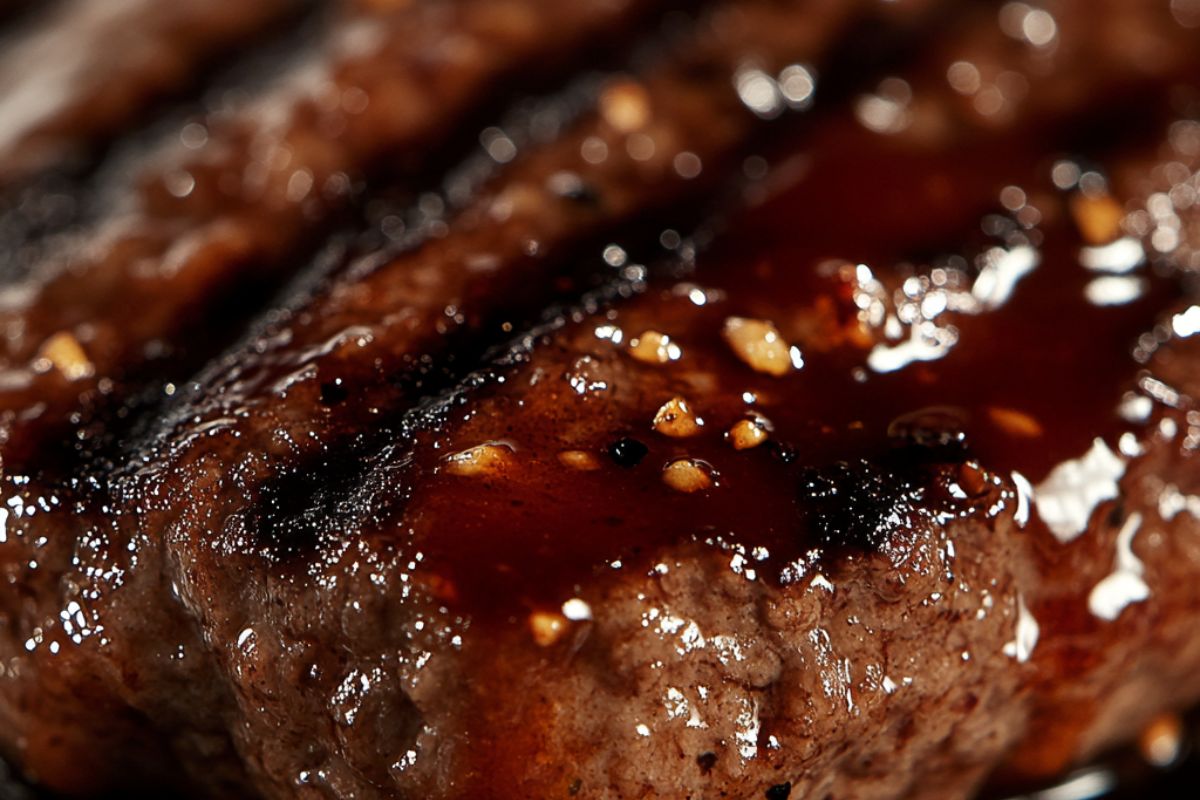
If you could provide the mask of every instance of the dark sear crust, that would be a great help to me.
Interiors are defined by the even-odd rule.
[[[210,366],[116,474],[58,484],[21,475],[59,428],[13,425],[4,453],[9,498],[0,529],[0,732],[0,744],[36,778],[64,791],[187,783],[201,794],[288,797],[967,797],[998,767],[1006,780],[1051,776],[1200,696],[1200,641],[1192,631],[1200,586],[1200,501],[1195,254],[1200,128],[1193,118],[1196,37],[1163,9],[1132,0],[1074,1],[964,13],[906,69],[748,162],[744,209],[723,215],[724,231],[703,251],[668,230],[665,266],[647,271],[616,244],[604,249],[610,279],[592,299],[520,337],[538,310],[594,284],[572,254],[722,190],[762,116],[809,103],[805,89],[864,20],[854,3],[722,3],[639,71],[604,84],[595,113],[518,157],[426,242],[346,266]],[[106,361],[55,321],[30,357],[63,386],[135,367],[145,331],[120,329]],[[256,201],[245,233],[277,257],[305,238],[294,206],[268,217]],[[194,284],[172,278],[144,297],[155,336],[177,336],[168,299],[195,303]],[[19,315],[49,308],[105,273],[96,265],[75,280],[43,283]],[[43,392],[68,416],[77,393],[39,388],[12,400],[14,413]],[[920,8],[881,21],[897,33],[924,17]],[[1105,113],[1114,103],[1137,114],[1119,127]],[[513,345],[483,358],[498,335]]]
[[[8,378],[0,389],[0,411],[6,464],[31,470],[47,462],[46,452],[83,418],[108,412],[137,390],[140,377],[162,373],[167,358],[209,356],[230,337],[199,337],[218,316],[237,326],[243,321],[236,310],[250,297],[260,299],[309,261],[304,250],[315,246],[353,200],[353,188],[380,176],[412,176],[494,92],[545,82],[544,71],[568,65],[573,57],[610,42],[614,48],[665,3],[660,0],[587,0],[565,4],[554,0],[468,0],[452,4],[432,2],[351,4],[337,16],[317,48],[243,108],[188,124],[171,147],[151,160],[122,205],[33,268],[29,276],[8,289],[0,323],[9,332],[0,354]],[[57,345],[66,369],[46,369],[43,357]],[[40,414],[22,413],[42,403]]]

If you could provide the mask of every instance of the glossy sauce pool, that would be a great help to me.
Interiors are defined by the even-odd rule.
[[[802,151],[764,189],[770,198],[735,216],[693,270],[652,280],[644,295],[615,309],[577,316],[518,356],[516,369],[499,369],[444,426],[420,436],[411,467],[423,474],[402,518],[449,608],[477,620],[516,623],[532,608],[558,608],[597,575],[613,570],[650,568],[657,549],[689,539],[738,550],[762,577],[787,582],[802,576],[810,563],[846,548],[879,547],[906,524],[1006,513],[1029,516],[1028,487],[1046,479],[1056,465],[1082,456],[1099,443],[1115,459],[1121,435],[1141,425],[1118,412],[1141,368],[1134,354],[1138,339],[1184,301],[1181,279],[1152,264],[1139,240],[1124,235],[1104,178],[1025,140],[966,142],[936,158],[904,141],[890,143],[846,125]],[[728,328],[731,318],[768,342],[759,344],[789,363],[750,363]],[[744,450],[733,447],[734,427],[746,420],[765,441]],[[685,430],[654,422],[682,401]],[[1123,163],[1146,152],[1136,147],[1112,156]]]

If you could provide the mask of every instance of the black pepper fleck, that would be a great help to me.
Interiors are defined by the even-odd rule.
[[[348,390],[343,382],[340,378],[330,382],[325,382],[320,385],[320,401],[323,405],[328,406],[336,405],[344,401],[348,396]]]
[[[790,795],[792,786],[790,782],[786,782],[772,786],[765,791],[766,800],[786,800]]]
[[[966,413],[960,409],[947,406],[936,406],[923,408],[900,416],[892,420],[888,428],[888,436],[899,444],[921,448],[955,451],[966,451],[968,447],[966,431]]]
[[[615,442],[609,449],[609,453],[613,460],[620,466],[628,468],[636,466],[648,454],[648,446],[637,440],[629,437],[625,437]]]
[[[717,761],[717,754],[713,752],[709,751],[697,756],[696,761],[702,773],[707,775],[713,768]]]

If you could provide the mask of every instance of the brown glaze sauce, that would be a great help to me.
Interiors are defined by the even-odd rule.
[[[1128,127],[1077,142],[1060,128],[1086,126],[1091,105],[1076,95],[1096,85],[1029,67],[1027,110],[1014,126],[965,123],[960,105],[993,108],[983,87],[1001,67],[959,77],[940,51],[918,78],[887,80],[816,132],[746,162],[748,207],[721,221],[714,245],[700,249],[665,230],[660,241],[676,254],[645,270],[614,244],[603,258],[624,276],[612,294],[625,302],[587,304],[517,344],[430,408],[404,411],[431,388],[400,385],[429,368],[456,377],[454,296],[486,296],[473,307],[480,317],[503,313],[523,281],[547,278],[513,254],[504,281],[446,279],[436,248],[430,264],[399,258],[374,274],[349,270],[295,319],[284,318],[275,344],[259,338],[196,385],[209,396],[166,422],[166,453],[141,454],[153,479],[139,485],[136,458],[125,477],[112,534],[128,536],[132,573],[149,534],[171,541],[191,614],[221,614],[203,569],[245,576],[252,592],[278,578],[326,603],[338,603],[337,582],[371,566],[341,543],[408,557],[409,566],[381,576],[387,602],[408,602],[410,580],[441,603],[456,649],[466,628],[475,655],[530,627],[527,651],[557,643],[557,617],[586,620],[590,593],[604,590],[604,576],[654,572],[659,552],[695,540],[727,553],[730,568],[751,579],[786,584],[836,575],[839,563],[874,550],[899,563],[907,557],[905,531],[957,519],[1035,518],[1023,489],[1095,447],[1118,452],[1128,431],[1136,444],[1149,428],[1123,410],[1134,387],[1150,385],[1139,355],[1173,317],[1188,331],[1195,289],[1169,259],[1162,214],[1140,226],[1141,187],[1107,182],[1082,154],[1116,173],[1182,157],[1154,150],[1165,124],[1182,113],[1148,98]],[[206,645],[244,653],[238,620],[220,619]],[[397,306],[410,310],[425,301],[411,337],[377,319]],[[506,689],[500,677],[475,675],[462,703]],[[674,153],[671,166],[680,179],[711,164],[690,151]],[[1111,82],[1113,95],[1127,101],[1157,75]],[[450,296],[422,294],[414,265],[428,269]],[[296,515],[279,483],[300,475],[303,512]],[[74,362],[69,341],[43,356],[65,374]],[[62,638],[56,632],[25,646],[47,662]],[[99,559],[124,557],[120,539],[98,545]],[[645,209],[632,201],[602,231]],[[289,241],[303,220],[281,211]],[[380,324],[379,336],[357,336],[355,323]],[[379,447],[401,415],[410,426]],[[222,275],[233,262],[217,253],[213,269]],[[194,198],[199,218],[210,212],[202,191]],[[287,539],[305,526],[316,542]],[[56,584],[61,574],[41,568],[40,580]],[[480,713],[506,713],[498,702]]]
[[[813,552],[852,546],[898,546],[887,537],[920,518],[1018,513],[1018,477],[1037,484],[1059,463],[1084,455],[1098,436],[1114,451],[1120,434],[1132,426],[1117,410],[1139,373],[1134,346],[1185,294],[1179,276],[1146,264],[1142,245],[1113,225],[1096,245],[1084,239],[1089,214],[1114,202],[1100,174],[1082,169],[1084,188],[1069,180],[1075,162],[1042,155],[1036,142],[1008,143],[1011,153],[981,161],[970,142],[935,163],[847,124],[804,153],[811,168],[761,205],[739,216],[688,275],[654,280],[645,295],[616,309],[583,316],[542,339],[516,370],[500,370],[445,427],[423,434],[412,457],[422,477],[402,516],[383,527],[407,529],[440,598],[470,618],[523,621],[529,608],[555,608],[604,570],[652,568],[656,549],[691,537],[731,550],[762,577],[789,581],[805,575]],[[799,355],[781,376],[757,370],[737,356],[721,331],[731,316],[770,322]],[[682,398],[695,417],[681,437],[655,429],[655,413],[672,398]],[[731,428],[761,416],[769,441],[742,451],[731,446]],[[1107,243],[1109,254],[1143,253],[1112,275],[1080,264]],[[635,355],[648,330],[669,336],[664,363],[646,363]],[[906,345],[914,326],[886,320],[911,313],[947,344]],[[668,483],[666,466],[679,458],[696,460],[705,477],[683,472],[688,492]],[[982,218],[976,234],[955,243],[938,230],[965,231]]]

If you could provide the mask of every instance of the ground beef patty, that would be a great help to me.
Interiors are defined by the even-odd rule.
[[[592,22],[610,38],[657,20],[619,73],[577,84],[553,124],[521,135],[490,125],[480,138],[491,166],[453,173],[437,195],[348,176],[400,150],[433,154],[438,133],[482,105],[493,67],[533,81],[539,54],[566,66],[572,56],[545,41],[546,3],[362,4],[344,36],[373,36],[400,83],[459,74],[405,48],[403,34],[427,21],[469,67],[443,117],[392,119],[386,75],[348,94],[381,116],[343,136],[299,112],[282,127],[321,144],[292,150],[310,177],[345,174],[344,188],[311,207],[239,195],[235,215],[264,261],[264,291],[230,323],[214,316],[243,259],[224,251],[229,207],[206,193],[159,230],[144,205],[129,218],[151,245],[58,243],[78,268],[41,266],[12,289],[3,413],[4,502],[0,516],[0,747],[34,781],[73,795],[142,789],[227,797],[964,798],[994,781],[1040,781],[1081,763],[1200,697],[1200,637],[1193,633],[1200,569],[1196,258],[1199,149],[1194,33],[1178,10],[1125,0],[888,9],[830,0],[717,2],[693,16],[638,3],[558,8],[565,32],[582,44]],[[341,237],[306,271],[284,266],[333,230]],[[221,163],[251,163],[262,153],[231,132]],[[256,117],[243,114],[228,131],[256,130]]]

